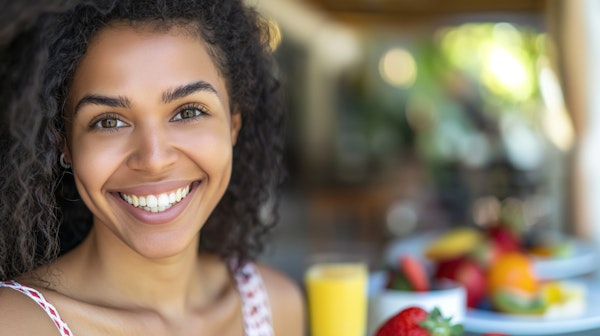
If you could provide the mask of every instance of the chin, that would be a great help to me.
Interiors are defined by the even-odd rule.
[[[197,254],[198,248],[198,240],[196,239],[191,240],[179,239],[171,237],[164,237],[161,239],[153,239],[146,241],[139,245],[134,247],[137,253],[146,258],[156,260],[161,259],[172,258],[181,255],[192,253]]]

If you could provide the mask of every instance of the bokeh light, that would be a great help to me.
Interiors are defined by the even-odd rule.
[[[379,70],[382,77],[388,84],[398,87],[405,88],[413,85],[417,76],[417,68],[415,60],[412,54],[407,50],[403,48],[393,48],[386,52],[381,59],[379,65]]]

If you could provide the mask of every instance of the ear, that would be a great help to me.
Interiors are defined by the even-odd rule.
[[[67,140],[65,140],[62,145],[61,147],[61,151],[64,155],[65,161],[70,164],[72,163],[72,161],[69,147],[66,143]]]
[[[235,145],[237,140],[238,134],[242,126],[242,117],[240,112],[238,111],[233,111],[232,115],[231,116],[231,140],[233,145]]]

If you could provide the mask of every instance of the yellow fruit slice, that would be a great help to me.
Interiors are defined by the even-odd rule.
[[[540,287],[540,291],[541,295],[546,302],[548,306],[545,312],[545,317],[561,317],[561,318],[581,315],[586,311],[587,301],[586,299],[587,295],[586,285],[573,281],[551,281],[542,283]]]
[[[458,227],[448,231],[437,237],[427,244],[424,250],[425,257],[434,260],[446,260],[462,256],[470,252],[480,243],[483,238],[481,232],[473,228],[467,227]]]

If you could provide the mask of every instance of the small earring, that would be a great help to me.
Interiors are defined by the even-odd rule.
[[[66,162],[65,158],[65,154],[63,153],[61,153],[59,160],[59,162],[62,168],[66,169],[70,169],[71,167],[71,165],[70,164]]]

